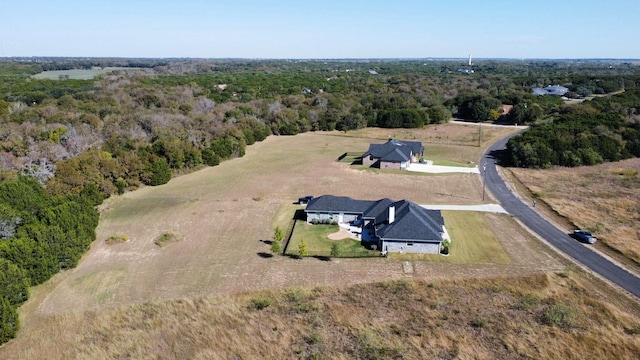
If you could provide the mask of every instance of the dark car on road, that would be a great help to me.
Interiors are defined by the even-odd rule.
[[[573,232],[573,236],[580,241],[585,243],[592,244],[596,242],[597,238],[593,236],[591,232],[586,230],[574,230]]]

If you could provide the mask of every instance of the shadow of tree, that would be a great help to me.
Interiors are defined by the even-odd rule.
[[[490,152],[489,151],[488,157],[495,159],[497,164],[501,166],[510,166],[509,159],[509,154],[507,150],[506,149],[502,149],[500,150],[494,150]]]
[[[331,258],[327,256],[313,256],[313,258],[314,258],[321,261],[331,261]]]
[[[270,253],[262,252],[258,252],[257,255],[262,258],[272,258],[274,255]]]

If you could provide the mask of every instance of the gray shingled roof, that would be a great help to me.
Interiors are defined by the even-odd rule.
[[[442,241],[441,233],[444,222],[440,211],[436,210],[428,210],[412,202],[403,200],[390,205],[395,207],[395,221],[389,225],[388,220],[388,211],[386,221],[377,226],[376,231],[376,235],[384,240],[409,240],[422,241],[427,240]]]
[[[306,207],[306,212],[336,212],[359,213],[364,213],[369,208],[375,205],[376,201],[356,200],[349,197],[328,195],[324,195],[310,200]]]
[[[362,214],[363,218],[374,218],[377,236],[384,240],[442,241],[441,234],[444,220],[439,210],[428,210],[408,200],[395,201],[386,198],[375,201],[361,200],[355,200],[349,197],[345,197],[329,195],[323,195],[308,202],[305,212],[312,212],[336,213],[341,212]],[[393,223],[389,224],[389,206],[395,207],[395,218]]]
[[[388,208],[394,201],[388,198],[384,198],[375,202],[372,206],[365,211],[362,218],[373,218],[377,220],[378,217],[386,212],[388,212]]]
[[[411,154],[415,155],[420,154],[424,151],[424,148],[420,142],[403,141],[393,139],[389,139],[385,144],[370,144],[369,150],[362,156],[365,157],[371,155],[375,158],[382,160],[380,161],[395,162],[403,162],[411,160]]]

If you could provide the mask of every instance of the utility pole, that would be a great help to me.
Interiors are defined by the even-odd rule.
[[[483,163],[483,187],[482,198],[482,202],[486,201],[485,200],[485,196],[486,182],[486,163]]]

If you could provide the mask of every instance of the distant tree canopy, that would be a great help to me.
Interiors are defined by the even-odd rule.
[[[450,102],[457,107],[457,115],[462,118],[477,121],[496,121],[500,116],[502,112],[502,102],[498,99],[484,94],[472,93],[466,93],[460,95]]]
[[[640,157],[640,121],[630,122],[625,120],[620,114],[612,113],[588,112],[581,109],[576,109],[569,113],[562,114],[550,122],[534,126],[524,133],[511,139],[507,145],[510,165],[519,167],[546,168],[557,165],[572,167],[584,165],[595,165],[603,162],[616,161],[632,157]]]

